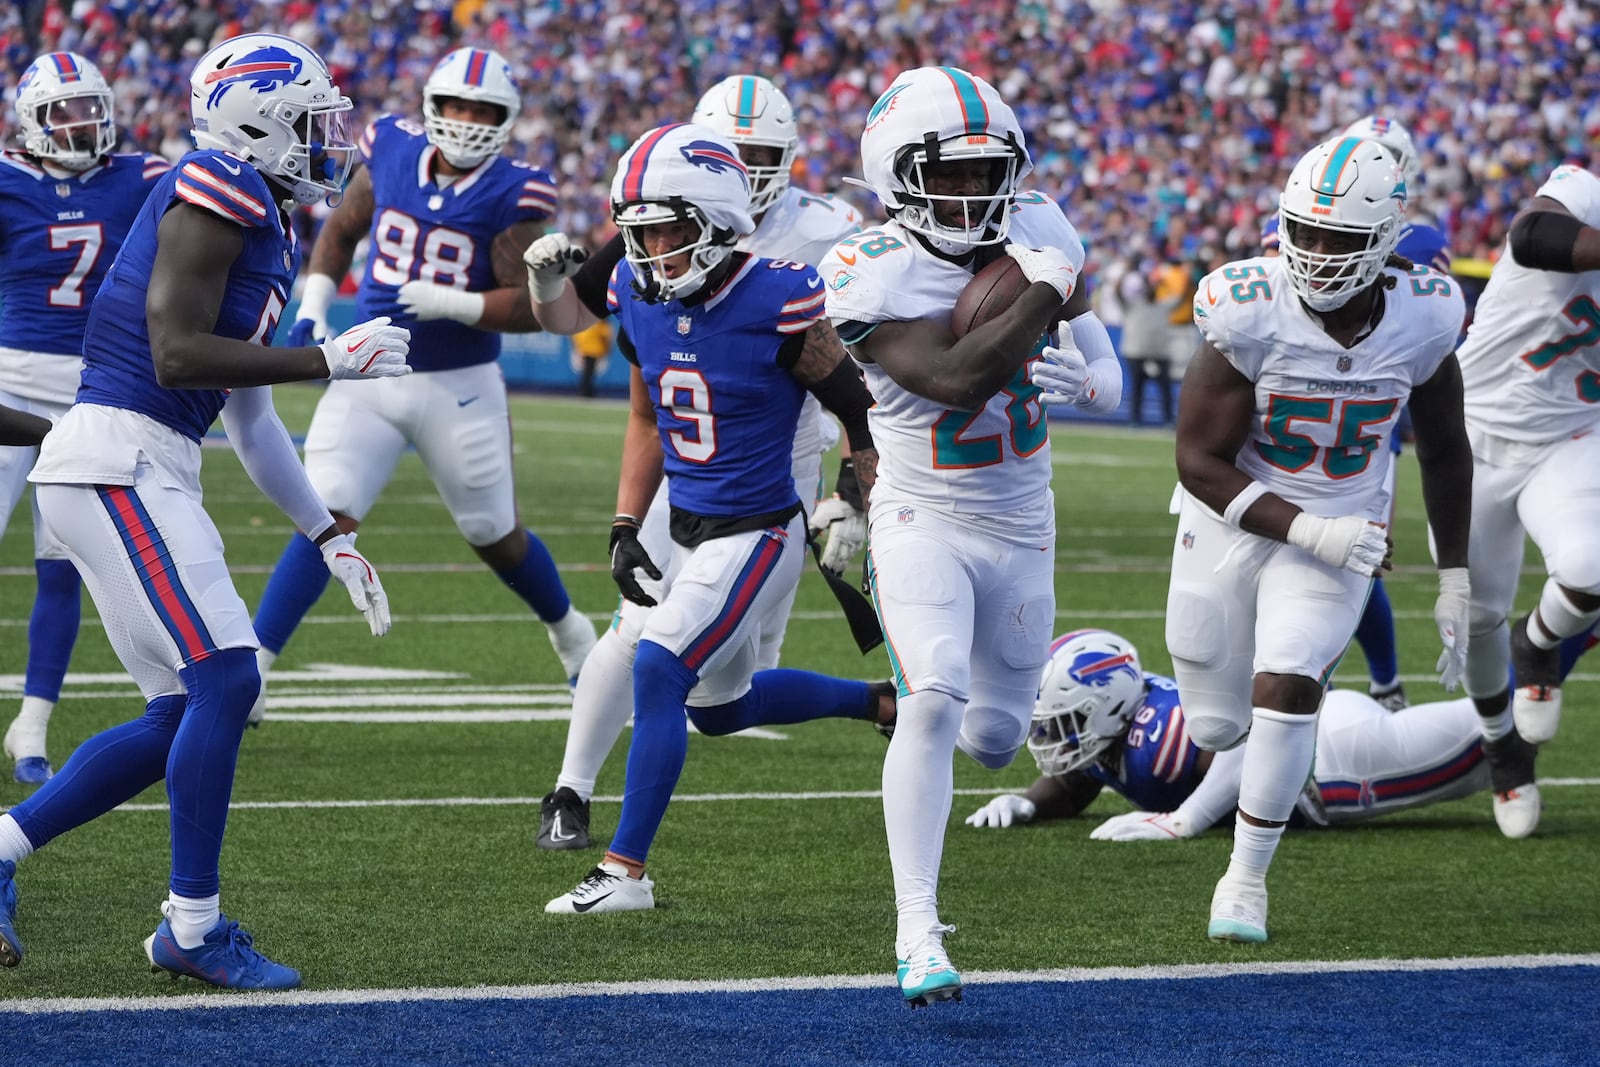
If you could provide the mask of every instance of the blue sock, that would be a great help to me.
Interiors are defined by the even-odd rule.
[[[37,587],[28,629],[29,648],[23,695],[42,698],[53,702],[58,701],[79,628],[81,611],[81,579],[71,561],[58,559],[35,559]]]
[[[1560,644],[1561,662],[1559,677],[1564,680],[1574,667],[1578,659],[1596,643],[1596,630],[1600,628],[1600,621],[1582,633],[1565,638]]]
[[[185,711],[185,694],[160,696],[150,701],[142,718],[113,727],[88,739],[71,754],[63,768],[10,812],[36,849],[65,832],[102,815],[160,781],[166,772],[169,752]]]
[[[260,678],[253,649],[227,648],[184,667],[179,672],[188,690],[188,707],[172,743],[166,766],[167,791],[171,810],[172,891],[181,896],[206,897],[220,892],[219,860],[239,747],[248,715],[260,688]]]
[[[640,641],[634,664],[634,728],[628,753],[622,812],[609,850],[636,862],[644,863],[683,768],[687,751],[687,725],[684,711],[686,698],[699,676],[667,649],[649,640]]]
[[[501,581],[529,605],[542,621],[549,623],[558,621],[568,613],[570,601],[552,557],[544,543],[530,531],[525,530],[527,541],[527,550],[521,562],[513,569],[493,571]]]
[[[866,719],[874,716],[878,702],[871,683],[847,680],[800,670],[776,669],[755,673],[750,690],[737,701],[713,707],[687,707],[688,717],[703,735],[718,736],[757,726],[800,723],[822,718],[843,718]]]
[[[289,542],[270,576],[253,621],[254,629],[262,647],[274,653],[280,653],[304,617],[321,596],[332,576],[320,550],[307,536],[296,532]]]
[[[1356,630],[1355,636],[1368,662],[1370,678],[1375,685],[1387,686],[1394,682],[1398,674],[1398,658],[1392,608],[1382,579],[1374,579],[1371,591]]]

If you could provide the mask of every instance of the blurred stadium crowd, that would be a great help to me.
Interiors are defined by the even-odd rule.
[[[843,175],[859,174],[858,138],[867,108],[899,70],[922,64],[951,62],[988,78],[1015,107],[1030,138],[1036,186],[1060,198],[1091,247],[1091,270],[1144,273],[1164,262],[1205,265],[1253,251],[1290,165],[1308,145],[1368,112],[1382,112],[1408,125],[1426,161],[1410,210],[1442,225],[1458,258],[1494,255],[1517,207],[1561,161],[1587,162],[1600,129],[1600,8],[1579,1],[1527,3],[1510,0],[1144,0],[931,0],[923,3],[799,0],[750,7],[702,0],[23,0],[0,11],[8,144],[16,131],[10,107],[19,73],[42,50],[73,49],[95,60],[115,86],[122,145],[177,157],[188,148],[187,76],[196,58],[215,41],[250,29],[285,32],[321,49],[363,120],[384,111],[416,112],[427,73],[440,54],[460,44],[485,44],[505,54],[520,73],[527,101],[511,151],[550,169],[563,181],[558,228],[596,238],[606,225],[608,172],[621,151],[645,128],[686,117],[701,91],[730,73],[755,71],[773,77],[794,102],[802,133],[799,182],[820,191],[838,191]],[[848,188],[845,195],[870,210],[869,193]]]

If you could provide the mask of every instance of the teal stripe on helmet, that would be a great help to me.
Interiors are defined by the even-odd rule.
[[[1317,203],[1323,206],[1332,206],[1331,196],[1337,192],[1339,178],[1348,162],[1361,142],[1361,138],[1349,137],[1341,140],[1336,146],[1316,183]]]
[[[977,135],[986,133],[988,128],[988,110],[972,77],[959,69],[948,67],[940,67],[939,69],[951,82],[961,106],[967,135]]]
[[[754,77],[747,76],[740,78],[737,117],[747,122],[755,118],[756,92],[756,85]]]

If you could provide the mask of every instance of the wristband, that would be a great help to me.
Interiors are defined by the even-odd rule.
[[[1230,527],[1241,528],[1243,514],[1259,499],[1270,492],[1269,488],[1257,481],[1252,481],[1230,501],[1224,510],[1222,518]]]

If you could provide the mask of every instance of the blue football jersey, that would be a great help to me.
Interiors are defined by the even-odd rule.
[[[248,163],[218,150],[187,153],[157,184],[143,206],[93,302],[84,341],[85,366],[77,401],[138,411],[199,442],[225,403],[225,390],[169,390],[156,381],[145,315],[146,295],[157,249],[157,228],[168,210],[178,201],[203,208],[241,227],[245,246],[231,268],[214,334],[269,346],[300,264],[300,247],[279,206],[280,194]]]
[[[1099,762],[1086,769],[1086,774],[1124,796],[1136,807],[1145,811],[1164,812],[1175,810],[1194,790],[1202,777],[1196,770],[1199,751],[1188,735],[1175,680],[1145,672],[1146,697],[1136,714],[1124,742],[1110,761]]]
[[[50,175],[31,156],[15,151],[0,152],[0,347],[72,357],[80,356],[92,301],[148,194],[170,165],[164,158],[141,153],[113,154],[86,172],[62,178]]]
[[[1428,266],[1445,274],[1449,274],[1451,269],[1451,259],[1448,248],[1448,239],[1440,228],[1420,223],[1408,223],[1402,230],[1396,249],[1397,254],[1419,265]]]
[[[744,517],[775,513],[797,502],[790,456],[805,390],[777,360],[783,344],[824,317],[825,295],[818,275],[810,265],[748,257],[710,298],[692,307],[676,300],[655,304],[645,302],[634,292],[632,267],[625,259],[616,266],[607,296],[655,404],[671,506],[707,517]]]
[[[443,186],[430,173],[434,150],[422,127],[400,116],[383,115],[369,126],[358,145],[372,180],[375,204],[370,232],[371,246],[357,297],[357,321],[385,315],[411,330],[409,363],[416,371],[435,371],[477,365],[499,358],[501,335],[449,320],[414,321],[398,304],[398,290],[405,282],[418,279],[477,293],[498,287],[490,253],[494,237],[516,223],[549,219],[557,206],[555,185],[548,172],[497,155]]]

